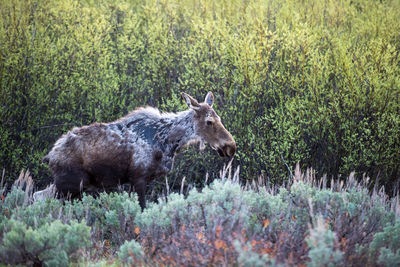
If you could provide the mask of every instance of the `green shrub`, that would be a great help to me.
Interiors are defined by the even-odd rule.
[[[316,225],[310,232],[310,237],[306,241],[310,249],[308,256],[310,258],[310,262],[306,265],[311,266],[325,266],[329,267],[338,266],[343,263],[343,252],[342,252],[334,247],[337,246],[336,234],[325,227],[323,217],[318,217]]]
[[[102,193],[96,198],[87,195],[83,196],[82,201],[76,201],[67,203],[64,208],[64,215],[66,219],[85,220],[92,230],[92,235],[97,235],[97,238],[106,239],[110,241],[112,245],[120,245],[127,239],[132,238],[133,235],[134,221],[140,211],[140,207],[138,203],[137,196],[126,192],[120,193]]]
[[[137,196],[126,192],[105,194],[107,193],[102,193],[96,198],[86,195],[83,196],[81,200],[63,202],[57,199],[47,198],[49,199],[33,202],[31,194],[28,194],[29,188],[24,189],[14,184],[11,189],[1,202],[0,209],[0,224],[5,223],[10,219],[23,223],[28,227],[35,229],[52,223],[58,221],[68,225],[75,221],[81,222],[90,227],[91,235],[108,241],[113,246],[118,246],[126,240],[134,237],[134,222],[137,215],[140,211],[140,207],[138,203]]]
[[[399,244],[400,236],[400,223],[398,220],[395,225],[389,225],[385,227],[383,232],[376,233],[369,247],[371,255],[375,256],[379,255],[378,259],[378,263],[382,264],[385,266],[396,266],[400,265],[400,242]]]
[[[35,229],[26,225],[25,223],[11,219],[1,225],[3,234],[0,243],[0,262],[8,264],[43,264],[46,266],[68,266],[69,259],[80,249],[89,247],[90,228],[86,226],[85,222],[79,223],[72,221],[70,225],[64,224],[59,221],[55,221],[43,225]]]
[[[224,1],[132,1],[62,1],[48,0],[42,1],[0,0],[0,43],[0,168],[6,168],[10,180],[14,180],[19,169],[29,167],[37,179],[49,177],[48,167],[39,162],[60,135],[75,126],[116,119],[135,107],[142,105],[154,105],[165,111],[177,111],[186,108],[179,96],[181,91],[185,91],[200,99],[210,90],[215,92],[217,99],[215,107],[227,128],[235,137],[238,147],[235,163],[241,165],[243,177],[250,180],[262,173],[273,182],[280,182],[287,179],[290,169],[299,161],[303,166],[314,167],[318,173],[346,177],[354,169],[359,176],[363,173],[390,186],[400,175],[400,115],[399,104],[400,77],[399,1],[391,0],[343,1],[339,3],[323,0],[316,1],[272,0],[267,3],[260,0],[228,2]],[[205,172],[216,173],[220,168],[215,153],[207,150],[202,154],[190,148],[179,156],[170,180],[186,175],[188,181],[200,185]]]
[[[395,252],[394,252],[391,250],[386,248],[382,248],[378,251],[380,251],[378,262],[379,263],[385,266],[399,266],[400,264],[400,250],[398,250]]]
[[[361,263],[374,264],[378,263],[378,258],[368,256],[360,247],[368,246],[374,238],[374,234],[383,231],[385,224],[393,225],[396,217],[389,205],[387,197],[376,192],[372,195],[351,176],[347,185],[333,183],[331,188],[313,186],[311,182],[317,182],[311,171],[307,179],[296,171],[296,180],[286,188],[282,187],[274,189],[263,187],[256,191],[243,189],[238,183],[231,180],[216,180],[200,192],[194,189],[189,192],[187,198],[174,193],[164,199],[160,198],[158,204],[151,204],[143,213],[136,217],[136,222],[140,229],[140,236],[144,251],[155,253],[155,260],[172,264],[190,265],[197,261],[203,264],[220,264],[224,263],[248,265],[271,264],[297,264],[309,259],[308,265],[315,266],[331,263],[336,265]],[[388,255],[388,259],[395,260],[397,255]],[[178,257],[183,253],[187,256],[182,258]],[[310,232],[310,225],[314,225]]]
[[[125,241],[125,242],[120,248],[118,254],[119,259],[124,263],[131,266],[137,264],[137,260],[142,260],[144,256],[144,254],[139,243],[138,243],[134,240],[130,240],[132,241]]]
[[[80,264],[98,266],[126,264],[147,265],[231,265],[246,266],[307,264],[313,266],[328,264],[343,265],[383,265],[390,266],[398,264],[399,254],[399,209],[398,196],[391,199],[381,191],[374,190],[370,193],[366,188],[366,184],[358,183],[352,174],[345,183],[333,181],[328,189],[326,179],[317,180],[313,169],[301,174],[300,168],[296,168],[293,181],[279,187],[253,183],[241,186],[237,170],[233,176],[230,166],[221,171],[221,180],[215,180],[200,191],[193,187],[186,196],[174,193],[160,197],[157,203],[151,203],[141,212],[136,196],[125,192],[108,194],[102,193],[95,197],[84,195],[80,201],[62,201],[53,199],[32,202],[31,186],[26,186],[31,177],[24,175],[5,196],[5,188],[0,188],[0,263],[30,265],[34,264],[55,265]]]

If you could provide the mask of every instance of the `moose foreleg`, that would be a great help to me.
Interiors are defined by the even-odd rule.
[[[80,195],[85,187],[86,188],[89,183],[89,178],[88,174],[84,171],[80,169],[71,167],[65,167],[63,168],[59,168],[55,174],[54,173],[55,178],[54,183],[60,198],[61,197],[66,197],[70,196],[73,198]]]

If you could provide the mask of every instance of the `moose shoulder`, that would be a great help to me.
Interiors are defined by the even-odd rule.
[[[172,169],[175,155],[183,148],[194,143],[199,143],[202,150],[206,142],[223,157],[232,157],[236,149],[236,144],[231,134],[225,129],[219,117],[212,108],[214,100],[214,95],[210,91],[202,104],[187,94],[181,93],[189,109],[178,113],[160,113],[157,109],[149,107],[137,109],[118,120],[110,123],[98,123],[73,129],[60,138],[49,153],[44,159],[49,164],[54,180],[56,190],[60,196],[70,195],[74,197],[84,190],[95,188],[103,189],[126,183],[130,183],[138,194],[140,206],[145,208],[145,194],[146,184],[153,179],[166,174]]]

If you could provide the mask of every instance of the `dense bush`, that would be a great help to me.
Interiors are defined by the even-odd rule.
[[[26,183],[18,182],[6,196],[1,187],[0,224],[0,263],[30,265],[39,263],[50,266],[80,263],[84,265],[103,266],[107,264],[143,266],[193,266],[198,265],[211,266],[290,266],[304,264],[311,266],[393,266],[399,265],[400,205],[398,196],[390,199],[381,191],[375,190],[371,193],[351,175],[347,183],[333,182],[328,190],[325,179],[318,183],[313,170],[303,175],[297,167],[293,180],[285,186],[273,187],[259,183],[245,186],[239,184],[238,171],[233,176],[226,168],[221,174],[221,179],[214,181],[200,192],[194,188],[188,192],[187,197],[174,193],[159,198],[158,203],[150,203],[144,211],[140,210],[136,195],[132,196],[127,193],[102,194],[97,198],[85,195],[81,201],[63,203],[55,199],[48,199],[32,203],[30,182]],[[29,175],[21,175],[22,178],[29,179]]]
[[[400,174],[400,107],[399,103],[400,81],[400,38],[400,2],[396,0],[297,1],[293,0],[211,1],[154,0],[146,1],[110,1],[0,0],[0,167],[7,169],[9,179],[14,179],[21,168],[28,166],[38,179],[50,176],[40,161],[58,137],[73,126],[116,119],[134,107],[147,104],[156,106],[165,111],[183,110],[184,106],[180,98],[180,92],[185,91],[201,99],[209,89],[217,95],[216,108],[224,123],[237,140],[238,147],[237,160],[246,179],[251,179],[262,173],[273,181],[279,181],[288,176],[288,170],[298,162],[315,168],[318,173],[345,177],[354,169],[357,175],[365,173],[390,185]],[[220,167],[214,164],[216,156],[206,150],[207,158],[191,149],[181,155],[176,165],[178,171],[189,180],[199,182],[207,170],[216,172]],[[173,182],[177,176],[175,172],[170,176]]]
[[[3,231],[2,240],[0,247],[0,261],[9,264],[43,264],[47,266],[68,266],[68,258],[79,249],[84,248],[89,246],[90,236],[89,227],[84,223],[71,222],[70,224],[64,224],[57,220],[49,224],[45,224],[34,229],[22,222],[11,219],[4,224],[0,225]]]

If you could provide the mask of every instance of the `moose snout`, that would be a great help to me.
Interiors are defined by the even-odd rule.
[[[222,157],[233,157],[236,151],[236,143],[234,142],[230,142],[232,143],[226,144],[225,145],[221,147],[223,148],[218,149],[218,154]]]

